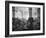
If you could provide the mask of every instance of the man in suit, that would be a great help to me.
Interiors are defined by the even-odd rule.
[[[33,30],[33,19],[34,18],[30,17],[27,22],[27,26],[29,30]]]

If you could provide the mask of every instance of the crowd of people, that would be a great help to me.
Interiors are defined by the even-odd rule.
[[[40,28],[40,23],[39,19],[33,20],[32,16],[31,18],[30,18],[25,22],[21,20],[20,20],[17,18],[12,18],[12,29],[13,31],[17,31],[28,30],[39,30]]]

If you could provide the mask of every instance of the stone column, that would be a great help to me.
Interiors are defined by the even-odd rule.
[[[15,7],[12,7],[12,16],[14,19],[15,15]]]
[[[32,17],[32,8],[29,8],[29,17]]]

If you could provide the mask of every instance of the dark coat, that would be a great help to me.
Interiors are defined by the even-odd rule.
[[[33,30],[33,18],[29,18],[28,21],[27,21],[28,23],[27,23],[28,25],[27,26],[29,30]],[[29,25],[28,23],[30,23]]]

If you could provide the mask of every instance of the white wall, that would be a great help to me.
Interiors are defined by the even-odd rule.
[[[0,0],[0,38],[5,38],[4,36],[5,36],[5,0]],[[41,36],[25,36],[25,37],[15,37],[15,38],[46,38],[46,35],[41,35]],[[28,1],[28,2],[40,2],[40,3],[42,2],[43,3],[45,2],[45,0],[20,0],[20,1]],[[16,1],[19,1],[19,0]],[[15,1],[15,0],[14,0]],[[46,14],[46,13],[45,13]],[[46,15],[45,16],[46,16]],[[46,18],[45,18],[46,19]],[[45,21],[46,21],[46,20]],[[45,24],[46,25],[46,24]],[[46,27],[46,26],[45,27]],[[45,28],[46,29],[46,28]],[[13,38],[13,37],[12,38]]]

